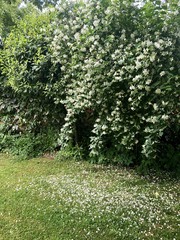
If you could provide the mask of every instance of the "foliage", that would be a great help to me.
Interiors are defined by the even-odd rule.
[[[50,152],[53,151],[56,146],[57,138],[58,134],[52,129],[47,129],[46,132],[42,132],[35,135],[35,134],[31,133],[27,133],[22,135],[16,134],[17,135],[8,134],[4,134],[0,133],[0,151],[13,154],[14,155],[18,157],[18,159],[23,159],[21,160],[27,159],[41,155],[46,152]]]
[[[36,6],[41,10],[42,10],[47,7],[49,6],[53,6],[57,4],[56,3],[59,1],[57,0],[24,0],[25,3],[31,2],[32,3]]]
[[[1,54],[2,77],[1,81],[3,84],[2,91],[5,89],[9,89],[8,95],[4,93],[0,104],[2,112],[7,118],[7,112],[9,112],[8,117],[12,116],[11,119],[7,119],[12,123],[7,125],[10,131],[14,133],[14,129],[20,132],[29,131],[36,133],[38,133],[40,129],[52,126],[58,129],[61,125],[64,117],[65,111],[64,107],[58,102],[56,102],[56,96],[62,96],[63,94],[61,83],[59,80],[61,74],[58,64],[53,64],[51,60],[51,56],[49,52],[49,44],[52,31],[49,24],[53,17],[53,13],[50,17],[49,14],[39,15],[36,14],[32,15],[28,15],[24,20],[20,22],[18,28],[14,29],[5,41],[5,47]],[[6,121],[3,118],[2,121]]]
[[[70,160],[68,161],[74,160],[78,161],[80,160],[84,160],[85,158],[85,156],[83,152],[83,149],[77,146],[73,147],[71,146],[69,146],[57,152],[55,158],[58,161],[63,161]]]
[[[18,119],[18,128],[37,134],[39,129],[51,126],[61,132],[58,143],[62,148],[71,145],[82,147],[92,157],[93,161],[106,162],[116,162],[128,165],[138,163],[148,166],[160,161],[159,149],[163,148],[169,143],[164,143],[163,139],[170,128],[179,124],[179,58],[180,48],[178,30],[180,20],[176,0],[171,3],[159,1],[144,1],[140,6],[133,0],[123,1],[91,0],[87,2],[81,1],[73,2],[63,1],[54,8],[50,8],[45,12],[26,16],[12,32],[5,41],[5,48],[1,54],[1,63],[3,88],[10,87],[14,97],[9,102],[10,108],[5,107],[6,112],[10,110],[11,101],[17,98],[18,108],[14,104],[12,112]],[[177,151],[176,147],[171,144],[174,150]],[[11,129],[15,126],[13,121]]]
[[[24,19],[22,18],[29,13],[31,13],[37,11],[33,5],[29,3],[30,4],[27,4],[26,8],[21,8],[19,7],[21,2],[23,1],[19,0],[10,0],[12,1],[4,0],[0,0],[0,20],[1,18],[0,25],[0,35],[3,37],[5,37],[10,33],[14,26],[17,26],[20,19]]]

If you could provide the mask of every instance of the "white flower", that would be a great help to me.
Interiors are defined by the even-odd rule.
[[[134,82],[138,81],[138,80],[140,77],[140,75],[136,75],[132,80]]]
[[[122,59],[118,61],[119,64],[123,64],[124,60]]]
[[[153,43],[149,40],[147,40],[146,45],[147,43],[147,47],[151,46],[152,44]]]
[[[102,64],[98,61],[94,63],[94,66],[97,67],[101,65]]]
[[[106,15],[107,13],[107,15],[111,13],[111,12],[110,8],[107,8],[105,12]]]
[[[141,42],[141,46],[144,47],[145,47],[145,42],[143,42],[145,41]]]
[[[140,85],[136,86],[138,87],[138,89],[142,90],[143,89],[143,85],[138,84]]]
[[[56,8],[60,13],[65,11],[64,10],[62,7],[58,6],[56,6]]]
[[[95,35],[94,37],[97,41],[98,39],[99,41],[100,37],[99,35]]]
[[[158,94],[162,93],[161,92],[161,89],[157,88],[159,89],[156,89],[155,93]]]
[[[86,25],[85,24],[81,30],[81,33],[84,34],[88,31],[86,30],[88,30]]]
[[[137,60],[143,59],[145,57],[144,54],[141,53],[137,58]]]
[[[166,32],[167,30],[167,26],[163,26],[162,31]]]
[[[138,38],[137,37],[136,42],[140,42],[141,40],[142,39]]]
[[[168,115],[162,115],[162,119],[165,120],[167,120],[169,118]]]
[[[167,102],[162,101],[162,105],[165,106],[169,103]]]
[[[65,10],[66,6],[66,3],[62,4],[62,6]]]
[[[64,35],[63,39],[66,40],[68,40],[68,36],[66,35]]]
[[[69,26],[68,25],[64,25],[65,30],[66,29],[69,29]]]
[[[153,53],[150,57],[150,61],[153,62],[154,62],[156,55],[156,53]]]
[[[102,127],[102,130],[106,130],[107,128],[106,124],[105,126],[104,124]]]
[[[86,52],[86,48],[84,46],[82,49],[81,47],[81,52]]]
[[[150,91],[150,87],[149,86],[145,86],[145,89],[148,93]]]
[[[148,85],[150,84],[152,80],[150,79],[149,78],[146,82],[147,86]]]
[[[141,68],[142,64],[140,63],[142,62],[136,61],[136,69],[137,69]]]
[[[90,36],[89,39],[89,41],[93,42],[95,40],[94,37],[95,36]]]
[[[155,111],[158,110],[158,106],[156,103],[154,105],[153,103],[153,107]]]
[[[124,33],[123,33],[120,38],[122,40],[126,40],[126,37]]]
[[[135,88],[132,84],[130,87],[130,90],[134,90]]]
[[[99,24],[100,22],[100,20],[99,19],[98,19],[94,21],[93,24],[96,28]]]
[[[179,11],[177,9],[175,12],[174,10],[174,15],[179,15]]]
[[[150,72],[146,69],[145,70],[144,68],[143,73],[146,77],[149,73]]]
[[[80,34],[79,33],[75,33],[74,37],[75,37],[76,40],[79,40],[80,36]]]
[[[160,49],[161,47],[159,43],[157,42],[154,43],[154,44],[157,49]]]
[[[113,60],[116,58],[115,54],[112,54],[111,56]]]
[[[165,42],[161,39],[159,39],[159,43],[162,44]]]
[[[161,73],[160,71],[160,75],[161,77],[165,75],[166,74],[165,71],[162,71]]]
[[[157,118],[158,117],[155,116],[151,117],[151,121],[152,123],[156,123],[157,122]]]
[[[65,71],[65,66],[62,66],[61,69],[61,71]]]

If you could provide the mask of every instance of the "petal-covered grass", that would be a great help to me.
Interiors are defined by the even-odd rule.
[[[0,240],[83,240],[87,239],[92,240],[132,240],[138,239],[177,240],[180,235],[179,227],[180,223],[180,211],[179,204],[180,180],[172,178],[166,173],[144,177],[140,176],[133,170],[109,166],[96,165],[85,162],[68,161],[60,162],[51,159],[45,158],[34,159],[26,161],[13,161],[11,156],[4,155],[0,155]]]

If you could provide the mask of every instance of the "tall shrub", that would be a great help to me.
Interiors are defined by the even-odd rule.
[[[41,14],[28,15],[21,21],[19,23],[18,27],[13,30],[6,39],[4,45],[4,49],[1,53],[1,70],[2,72],[1,82],[6,90],[7,86],[11,92],[11,101],[15,105],[11,105],[13,116],[11,124],[13,129],[16,124],[18,131],[28,131],[36,133],[40,132],[42,128],[53,127],[57,127],[57,132],[63,122],[65,111],[63,105],[56,100],[57,96],[60,98],[64,96],[64,87],[63,87],[60,79],[61,75],[60,65],[52,62],[51,55],[49,48],[53,35],[53,31],[51,24],[56,15],[55,11]],[[7,112],[9,107],[8,104],[3,104],[4,112]],[[7,102],[8,97],[4,95],[3,103]]]
[[[132,1],[91,1],[84,3],[80,1],[72,7],[67,1],[58,8],[60,17],[56,23],[59,27],[51,45],[54,62],[62,64],[63,77],[67,84],[66,98],[63,102],[67,110],[66,122],[62,129],[60,141],[63,146],[73,139],[77,143],[77,129],[82,130],[81,119],[87,119],[91,115],[90,130],[87,135],[90,141],[86,141],[90,150],[90,155],[102,161],[119,161],[128,164],[138,158],[146,164],[150,164],[152,160],[157,158],[159,144],[167,128],[171,128],[172,124],[178,125],[179,118],[179,77],[178,66],[179,56],[178,13],[177,8],[168,3],[157,1],[152,2],[148,1],[142,6],[137,5]]]

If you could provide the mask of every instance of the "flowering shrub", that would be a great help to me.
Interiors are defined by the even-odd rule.
[[[145,1],[140,5],[133,0],[125,1],[89,0],[88,2],[78,1],[74,3],[65,0],[56,6],[57,16],[41,29],[39,24],[37,30],[27,31],[21,35],[23,39],[19,47],[11,48],[12,38],[6,46],[7,50],[8,67],[3,70],[8,77],[8,81],[11,86],[18,91],[34,94],[42,94],[41,98],[49,103],[49,97],[52,101],[51,107],[58,104],[66,109],[65,122],[61,130],[59,144],[63,147],[70,143],[81,145],[90,151],[90,155],[96,160],[105,162],[112,161],[129,164],[138,159],[145,165],[152,163],[152,159],[156,159],[158,155],[158,150],[165,132],[173,125],[178,125],[179,117],[179,74],[178,70],[179,50],[178,24],[179,18],[176,3],[170,4],[163,1]],[[46,113],[44,108],[39,115]],[[26,53],[30,53],[27,59]],[[44,39],[44,35],[49,36]]]
[[[67,1],[58,9],[61,17],[54,23],[59,26],[51,46],[54,62],[63,64],[61,69],[64,73],[63,79],[67,82],[67,95],[63,103],[66,107],[67,113],[60,140],[62,145],[70,141],[76,134],[77,123],[83,114],[88,115],[90,111],[93,116],[93,122],[89,145],[90,153],[93,157],[97,156],[98,160],[106,161],[114,159],[122,162],[124,158],[127,165],[132,161],[131,154],[135,157],[140,156],[148,163],[147,159],[156,158],[159,142],[165,131],[172,123],[178,124],[179,112],[178,107],[179,92],[178,57],[177,53],[178,49],[177,20],[177,11],[172,10],[170,5],[157,1],[153,4],[148,2],[142,7],[135,6],[132,1],[95,1],[91,0],[84,4],[81,2],[75,5],[70,9],[70,5]]]

